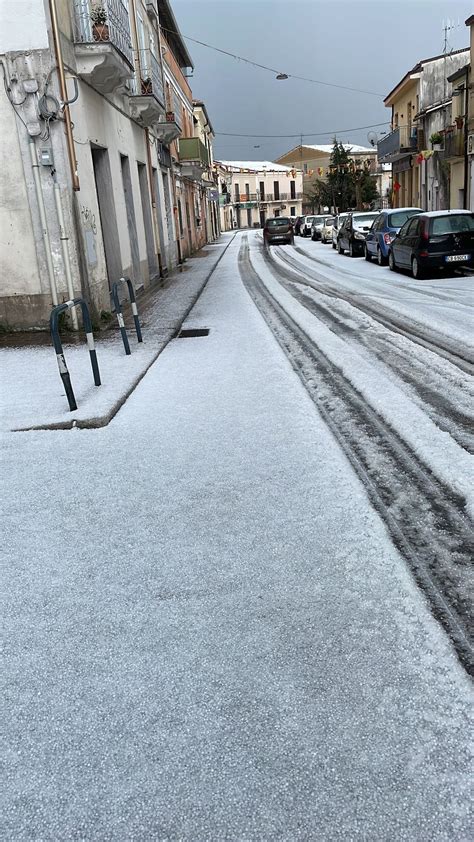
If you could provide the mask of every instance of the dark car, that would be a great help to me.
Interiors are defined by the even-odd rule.
[[[344,254],[347,250],[350,257],[361,256],[364,252],[364,247],[366,235],[375,219],[379,216],[379,212],[351,212],[344,220],[337,233],[337,246],[339,254]]]
[[[364,254],[367,261],[371,261],[375,257],[380,266],[385,265],[388,259],[389,246],[404,223],[410,218],[422,212],[422,208],[404,207],[406,208],[388,209],[382,210],[367,234],[364,249]]]
[[[389,266],[392,271],[399,269],[410,269],[414,278],[419,279],[440,270],[449,270],[459,266],[474,266],[474,212],[461,210],[437,211],[422,213],[408,220],[402,227],[390,245],[389,254]]]
[[[276,217],[274,218],[269,218],[265,221],[265,225],[263,231],[264,240],[267,245],[273,243],[294,243],[294,234],[292,222],[288,217]]]
[[[303,216],[297,216],[294,225],[294,234],[300,235],[301,224],[304,218]]]

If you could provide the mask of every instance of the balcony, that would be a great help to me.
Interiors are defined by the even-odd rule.
[[[209,166],[209,158],[207,149],[199,138],[181,138],[179,141],[179,160],[181,167],[182,176],[197,181],[201,180],[202,175]]]
[[[149,50],[138,50],[137,59],[137,65],[140,69],[136,73],[130,86],[131,95],[130,102],[130,108],[131,116],[147,129],[165,118],[164,94],[161,67],[155,55]]]
[[[168,145],[180,136],[182,129],[178,115],[174,112],[166,112],[165,117],[160,119],[154,126],[155,133],[162,143]]]
[[[258,197],[257,193],[242,193],[238,195],[236,194],[235,202],[247,202],[251,201],[256,202]]]
[[[157,23],[159,22],[158,0],[145,0],[145,4],[148,15]]]
[[[465,142],[464,131],[463,129],[453,131],[444,133],[444,151],[440,153],[445,160],[459,158],[464,156],[464,146]]]
[[[397,128],[377,143],[377,153],[379,162],[389,163],[400,159],[418,150],[417,133],[417,127],[402,126]]]
[[[133,56],[128,9],[123,0],[73,0],[74,10],[74,32],[75,52],[78,75],[102,94],[112,93],[124,85],[127,80],[133,77]]]

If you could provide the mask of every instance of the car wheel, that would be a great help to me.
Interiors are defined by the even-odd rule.
[[[335,242],[333,240],[332,245],[332,247],[335,251],[337,247]]]
[[[340,255],[344,255],[345,251],[340,242],[338,242],[337,249],[337,250]]]
[[[419,280],[425,278],[425,272],[421,269],[418,261],[416,257],[412,257],[412,272],[413,278]]]
[[[390,270],[395,272],[396,270],[397,272],[397,268],[394,257],[392,250],[391,252],[390,250],[388,260]]]
[[[316,241],[316,237],[313,235],[311,235],[311,239],[312,241]]]
[[[350,242],[349,245],[349,255],[352,259],[355,255],[352,242]]]
[[[377,262],[379,266],[384,266],[386,263],[386,259],[383,255],[381,250],[379,246],[377,249]]]
[[[364,256],[366,261],[371,262],[372,258],[371,255],[368,250],[367,245],[364,245]]]

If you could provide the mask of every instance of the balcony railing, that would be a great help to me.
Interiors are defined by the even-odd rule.
[[[241,193],[236,196],[236,200],[237,202],[241,202],[256,201],[258,197],[258,193]]]
[[[197,162],[205,168],[209,166],[209,157],[207,149],[199,138],[180,138],[179,143],[179,158],[180,162]]]
[[[161,69],[160,65],[155,55],[148,49],[143,49],[138,51],[140,71],[140,77],[137,72],[131,83],[131,90],[133,95],[140,96],[154,96],[164,108],[164,93]]]
[[[74,37],[75,43],[93,44],[99,42],[111,43],[133,67],[133,53],[131,41],[129,14],[126,4],[120,0],[74,0]],[[96,13],[96,21],[92,20]],[[99,15],[103,10],[103,15]]]
[[[404,156],[404,155],[417,150],[417,128],[412,126],[402,126],[397,128],[377,143],[377,153],[379,161],[391,161]]]
[[[462,157],[464,154],[464,145],[465,139],[463,129],[451,132],[445,132],[443,140],[444,149],[443,156],[445,158],[451,158]]]

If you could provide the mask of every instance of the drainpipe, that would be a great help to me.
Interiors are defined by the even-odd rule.
[[[63,113],[65,125],[68,155],[72,182],[73,191],[80,191],[80,185],[77,170],[77,163],[75,154],[74,141],[68,101],[68,96],[64,69],[64,65],[57,17],[56,0],[49,0],[49,6],[52,28],[54,46],[58,71],[59,82],[61,98],[63,106]]]
[[[464,199],[463,203],[464,209],[469,209],[469,199],[468,195],[469,187],[469,167],[468,144],[468,123],[469,119],[468,108],[468,93],[469,91],[466,76],[465,89],[464,120],[464,172],[463,189]]]
[[[69,238],[66,233],[61,198],[60,187],[55,174],[53,175],[54,189],[54,195],[59,225],[62,254],[68,294],[70,300],[74,299],[74,292],[71,269],[69,245]],[[72,308],[71,313],[72,325],[74,330],[78,330],[79,326],[76,308]]]
[[[147,165],[151,199],[152,209],[153,224],[156,244],[160,278],[163,278],[163,270],[161,252],[158,219],[158,214],[156,198],[156,192],[153,174],[149,137],[149,131],[147,127],[145,130],[145,139],[147,158]]]
[[[51,242],[47,225],[46,212],[39,168],[36,146],[32,137],[30,137],[29,142],[30,155],[35,185],[35,188],[39,211],[44,246],[52,300],[53,306],[58,305],[58,297],[52,257]]]

